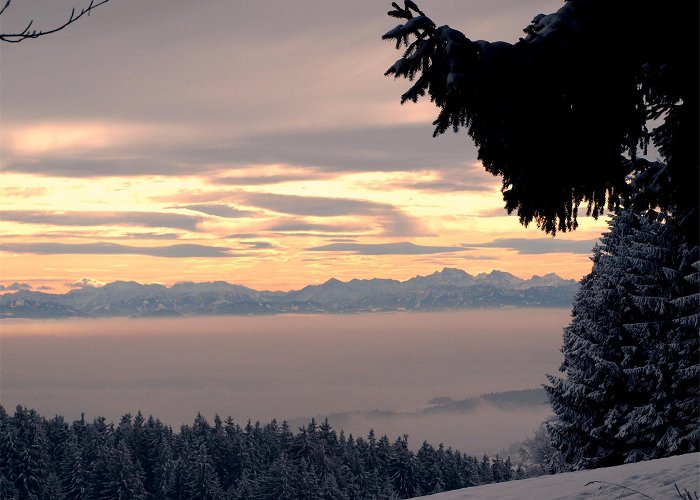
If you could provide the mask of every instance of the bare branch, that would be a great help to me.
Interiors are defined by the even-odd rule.
[[[0,15],[8,8],[11,2],[11,0],[7,0],[5,4],[0,11]]]
[[[684,490],[683,494],[676,483],[674,483],[677,492],[681,499],[686,500],[698,500],[698,496],[697,492],[694,492],[694,498],[691,494],[687,489],[684,489]]]
[[[58,32],[75,22],[85,15],[89,16],[92,10],[108,2],[110,0],[91,0],[89,5],[76,14],[75,7],[72,11],[68,20],[63,24],[55,28],[46,31],[40,30],[32,30],[33,20],[30,20],[28,24],[24,30],[18,33],[0,33],[0,41],[11,43],[18,43],[26,39],[32,38],[36,38]],[[7,0],[0,12],[1,16],[11,4],[11,0]]]
[[[598,480],[594,481],[587,482],[585,486],[593,484],[605,484],[615,486],[631,492],[636,493],[642,496],[651,500],[655,500],[654,498],[647,495],[643,493],[623,485],[606,481]]]

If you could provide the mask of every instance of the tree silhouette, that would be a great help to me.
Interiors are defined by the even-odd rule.
[[[437,26],[413,1],[405,0],[403,8],[394,2],[389,15],[405,21],[382,37],[406,48],[401,58],[385,73],[415,81],[400,101],[415,101],[427,94],[439,109],[434,135],[465,127],[477,146],[479,158],[490,173],[502,176],[502,192],[508,213],[516,212],[525,227],[534,220],[547,234],[576,229],[578,206],[587,204],[587,214],[597,217],[606,209],[617,210],[621,204],[643,210],[657,207],[683,221],[682,230],[689,240],[698,241],[698,2],[647,0],[569,0],[554,14],[536,16],[517,43],[474,41],[450,26]],[[661,160],[645,158],[650,143],[657,149]]]

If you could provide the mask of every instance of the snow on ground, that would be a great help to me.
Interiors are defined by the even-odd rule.
[[[655,500],[680,499],[673,484],[677,484],[682,493],[686,489],[695,497],[694,492],[700,493],[700,454],[693,453],[673,457],[606,468],[573,472],[474,487],[422,497],[437,500],[487,499],[492,500],[555,500],[623,498],[633,500],[648,498]],[[608,484],[605,482],[624,486],[630,489]],[[586,484],[600,480],[602,483]]]

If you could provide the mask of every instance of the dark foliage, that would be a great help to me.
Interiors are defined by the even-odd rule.
[[[442,446],[435,448],[425,442],[416,454],[408,446],[407,435],[390,442],[386,436],[377,439],[372,430],[366,438],[340,435],[325,421],[319,425],[314,420],[294,434],[286,424],[249,422],[243,428],[230,418],[223,422],[216,416],[213,426],[199,414],[191,426],[183,426],[178,434],[156,418],[125,414],[116,426],[99,416],[91,423],[82,418],[69,425],[59,415],[49,421],[32,410],[18,406],[14,415],[8,415],[0,405],[0,498],[9,500],[29,498],[65,500],[70,499],[209,499],[370,500],[403,498],[516,478],[510,459],[484,457],[480,460]]]
[[[687,239],[696,242],[698,231],[698,2],[649,0],[568,0],[555,14],[536,16],[524,30],[527,35],[516,43],[474,41],[447,25],[439,27],[409,0],[403,9],[395,3],[389,15],[405,21],[382,37],[407,47],[403,55],[385,74],[416,81],[402,97],[402,101],[416,101],[427,94],[440,110],[435,123],[435,135],[466,128],[487,171],[502,176],[502,191],[507,211],[516,212],[525,226],[534,220],[547,233],[576,229],[577,207],[587,204],[587,212],[594,217],[627,201],[641,210],[658,207],[684,221],[683,230]],[[664,161],[649,161],[637,155],[646,152],[651,141]],[[648,119],[655,128],[647,130]]]

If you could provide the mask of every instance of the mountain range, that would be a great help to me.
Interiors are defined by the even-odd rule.
[[[355,279],[345,282],[333,278],[320,285],[310,285],[296,291],[261,291],[220,281],[200,283],[184,282],[168,287],[158,284],[142,284],[132,281],[118,281],[97,287],[86,286],[63,294],[54,294],[25,290],[0,295],[0,318],[124,317],[158,317],[204,315],[255,315],[289,313],[351,313],[385,311],[424,311],[470,308],[515,307],[569,307],[578,288],[576,280],[566,280],[553,273],[524,280],[502,270],[472,275],[460,269],[446,268],[439,272],[402,281],[387,279]]]

